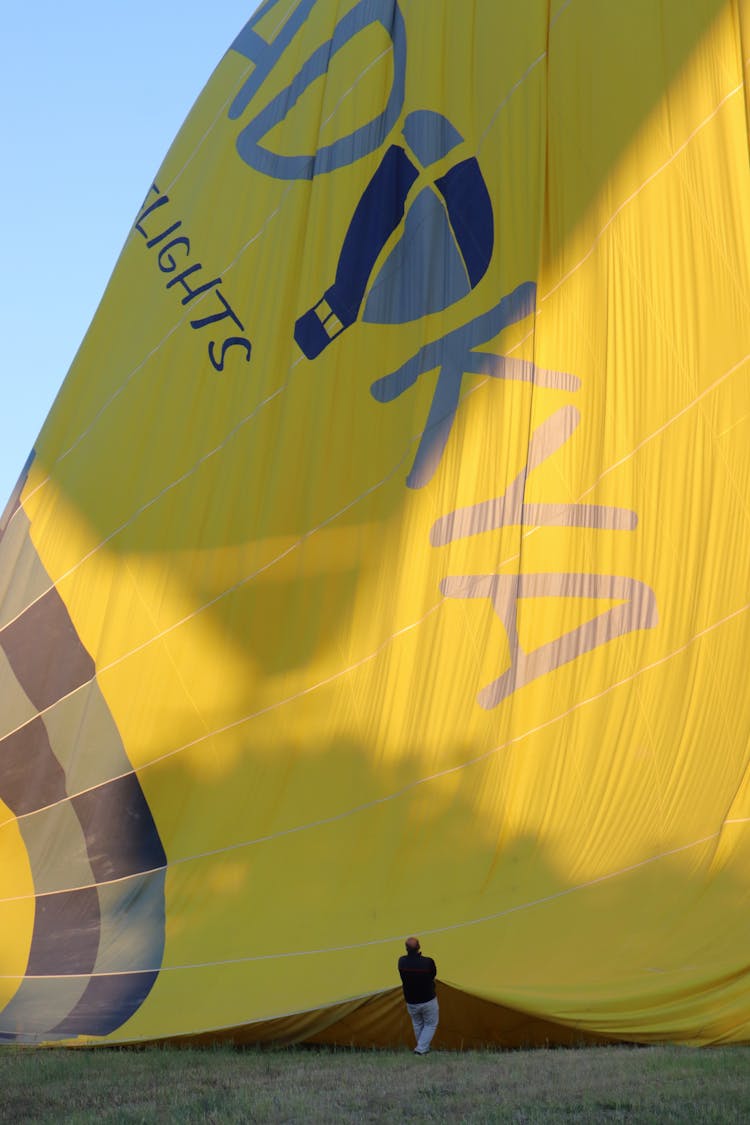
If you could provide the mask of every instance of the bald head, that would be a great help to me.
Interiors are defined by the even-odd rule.
[[[410,935],[405,942],[405,946],[407,953],[418,953],[420,950],[420,943],[418,938]]]

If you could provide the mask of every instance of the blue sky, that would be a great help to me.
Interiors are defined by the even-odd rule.
[[[41,4],[7,4],[0,39],[0,94],[2,107],[0,325],[2,344],[2,409],[0,413],[0,514],[92,319],[137,210],[176,133],[226,49],[258,5],[258,0],[157,0],[42,0]]]

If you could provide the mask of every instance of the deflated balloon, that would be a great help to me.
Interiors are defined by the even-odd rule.
[[[193,1037],[393,1045],[410,1037],[395,962],[414,932],[438,965],[441,1018],[436,1047],[594,1040],[744,1042],[750,1037],[745,891],[750,877],[750,514],[750,176],[744,60],[750,36],[748,0],[599,1],[265,0],[226,52],[145,194],[109,286],[3,516],[0,552],[0,1039],[17,1043],[121,1043]]]

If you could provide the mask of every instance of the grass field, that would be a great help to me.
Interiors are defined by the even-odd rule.
[[[712,1123],[720,1125],[750,1121],[750,1046],[698,1050],[661,1046],[642,1048],[616,1047],[498,1052],[432,1053],[420,1059],[407,1051],[362,1051],[342,1049],[161,1049],[37,1050],[8,1047],[0,1049],[0,1120],[4,1123],[102,1122],[217,1123],[513,1122],[520,1123],[622,1122]]]

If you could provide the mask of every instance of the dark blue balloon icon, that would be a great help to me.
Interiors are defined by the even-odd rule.
[[[463,138],[443,115],[427,110],[409,114],[402,130],[408,149],[394,143],[388,148],[358,202],[348,228],[338,260],[335,279],[322,297],[295,322],[295,339],[305,356],[313,360],[356,320],[381,324],[401,324],[448,308],[473,290],[487,271],[495,244],[492,203],[476,157],[459,160],[442,176],[425,184],[407,208],[408,195],[421,173],[461,143]],[[391,237],[401,228],[400,237],[379,270],[365,298],[376,264]]]

